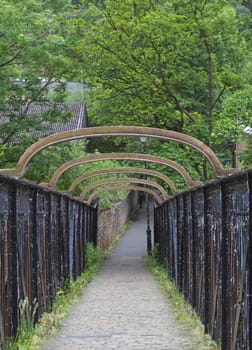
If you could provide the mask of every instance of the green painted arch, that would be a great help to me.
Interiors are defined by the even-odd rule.
[[[51,178],[49,183],[41,183],[41,185],[51,188],[55,188],[57,184],[59,177],[66,171],[74,166],[86,164],[92,162],[107,160],[130,160],[148,162],[156,163],[164,165],[173,169],[177,171],[184,179],[188,187],[193,187],[201,184],[201,182],[193,182],[188,172],[179,164],[171,160],[161,157],[144,154],[130,153],[104,153],[97,155],[74,159],[67,162],[60,166],[54,173]]]
[[[96,187],[109,184],[123,183],[128,184],[141,184],[153,187],[157,189],[162,195],[164,200],[168,200],[168,196],[164,188],[160,185],[152,181],[147,180],[143,179],[133,178],[121,178],[119,179],[108,179],[96,181],[86,186],[82,192],[81,193],[78,199],[82,201],[84,201],[85,198],[89,191],[90,191]]]
[[[93,177],[110,174],[140,174],[145,176],[149,176],[156,177],[164,181],[169,187],[173,195],[174,194],[178,192],[173,182],[169,177],[165,175],[160,172],[154,170],[142,168],[136,168],[132,167],[130,168],[126,168],[120,167],[122,168],[106,168],[99,170],[86,173],[76,178],[68,189],[62,192],[66,192],[72,194],[76,188],[81,182]]]
[[[0,169],[0,173],[3,173],[19,177],[23,176],[26,168],[31,159],[40,151],[47,147],[61,142],[86,138],[92,138],[104,136],[145,136],[170,141],[174,141],[191,146],[206,157],[212,167],[215,174],[218,177],[223,176],[238,171],[238,169],[230,168],[232,169],[224,169],[220,161],[211,148],[199,140],[191,136],[181,133],[169,130],[155,128],[131,126],[104,126],[102,127],[93,127],[69,131],[60,133],[43,138],[27,148],[20,158],[15,168],[11,169]]]
[[[117,190],[133,190],[147,193],[153,196],[153,197],[157,202],[160,206],[163,202],[163,201],[159,195],[153,190],[145,187],[140,186],[128,185],[119,185],[115,186],[110,186],[99,189],[90,195],[88,201],[85,202],[86,204],[91,205],[93,200],[101,193]]]

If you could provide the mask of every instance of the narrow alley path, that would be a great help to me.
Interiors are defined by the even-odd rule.
[[[105,262],[100,272],[84,291],[78,302],[71,308],[71,312],[58,334],[44,345],[44,350],[53,350],[57,349],[66,350],[96,350],[100,349],[107,350],[197,350],[197,346],[193,345],[193,341],[189,331],[183,324],[176,320],[173,310],[163,292],[146,268],[142,257],[146,251],[146,212],[143,208],[122,239],[109,260]]]

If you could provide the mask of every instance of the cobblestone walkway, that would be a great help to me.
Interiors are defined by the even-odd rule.
[[[146,236],[145,212],[141,211],[138,218],[132,225],[109,260],[105,262],[100,272],[84,291],[78,302],[72,308],[69,317],[65,320],[62,328],[55,337],[45,344],[43,350],[89,350],[93,349],[114,350],[197,350],[197,346],[193,342],[190,332],[183,324],[176,320],[173,309],[162,291],[146,268],[141,256],[145,254],[146,246]]]

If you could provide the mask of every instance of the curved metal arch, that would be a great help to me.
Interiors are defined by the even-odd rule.
[[[114,190],[133,190],[143,192],[145,192],[152,195],[158,203],[160,206],[163,202],[163,201],[159,195],[153,190],[144,187],[131,185],[123,185],[119,186],[111,186],[105,187],[96,191],[90,195],[89,199],[85,203],[89,205],[91,205],[92,201],[101,193]]]
[[[55,188],[55,187],[60,176],[67,170],[75,166],[97,161],[110,160],[132,160],[139,161],[156,163],[164,165],[174,169],[183,177],[188,187],[193,187],[202,183],[200,182],[193,182],[188,172],[179,164],[171,160],[161,157],[144,154],[130,153],[105,153],[76,159],[67,162],[60,166],[54,173],[51,178],[50,182],[46,184],[42,182],[40,185],[46,186],[50,188]]]
[[[194,147],[199,152],[204,155],[211,165],[216,176],[219,177],[238,171],[238,169],[232,168],[228,169],[224,169],[220,161],[211,148],[199,140],[191,136],[181,133],[169,130],[145,127],[127,126],[104,126],[102,127],[93,127],[69,131],[60,133],[43,138],[32,145],[23,153],[18,162],[16,167],[12,169],[0,169],[0,173],[4,173],[18,177],[22,176],[25,172],[25,168],[30,161],[38,152],[47,147],[61,142],[85,138],[91,138],[103,136],[142,136],[151,137],[164,140],[174,141]]]
[[[99,170],[86,173],[76,178],[68,189],[68,190],[62,192],[66,192],[72,194],[76,188],[81,182],[86,180],[92,177],[103,175],[112,174],[119,174],[128,173],[147,175],[159,178],[168,184],[169,187],[173,195],[174,194],[178,192],[173,182],[170,178],[163,174],[157,171],[149,169],[141,168],[126,168],[120,167],[122,168],[106,168]]]
[[[124,183],[128,184],[130,183],[147,185],[155,188],[159,190],[165,200],[167,200],[168,196],[164,188],[160,185],[152,181],[147,180],[143,179],[133,178],[121,178],[117,179],[105,179],[97,181],[94,182],[86,186],[77,199],[83,201],[88,192],[94,188],[103,185],[117,183]]]

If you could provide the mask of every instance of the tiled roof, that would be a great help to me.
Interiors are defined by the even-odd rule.
[[[246,126],[243,130],[245,134],[252,136],[252,127],[248,126]]]
[[[29,116],[34,118],[42,116],[46,111],[50,109],[63,112],[70,112],[72,115],[67,122],[53,122],[55,123],[47,122],[42,122],[42,124],[45,128],[45,130],[38,130],[32,129],[28,131],[32,136],[36,138],[40,138],[65,131],[78,129],[88,127],[88,120],[86,111],[86,107],[84,103],[31,103],[25,113]],[[8,122],[8,117],[3,114],[0,118],[0,126]],[[22,138],[21,133],[15,137],[16,140]]]

